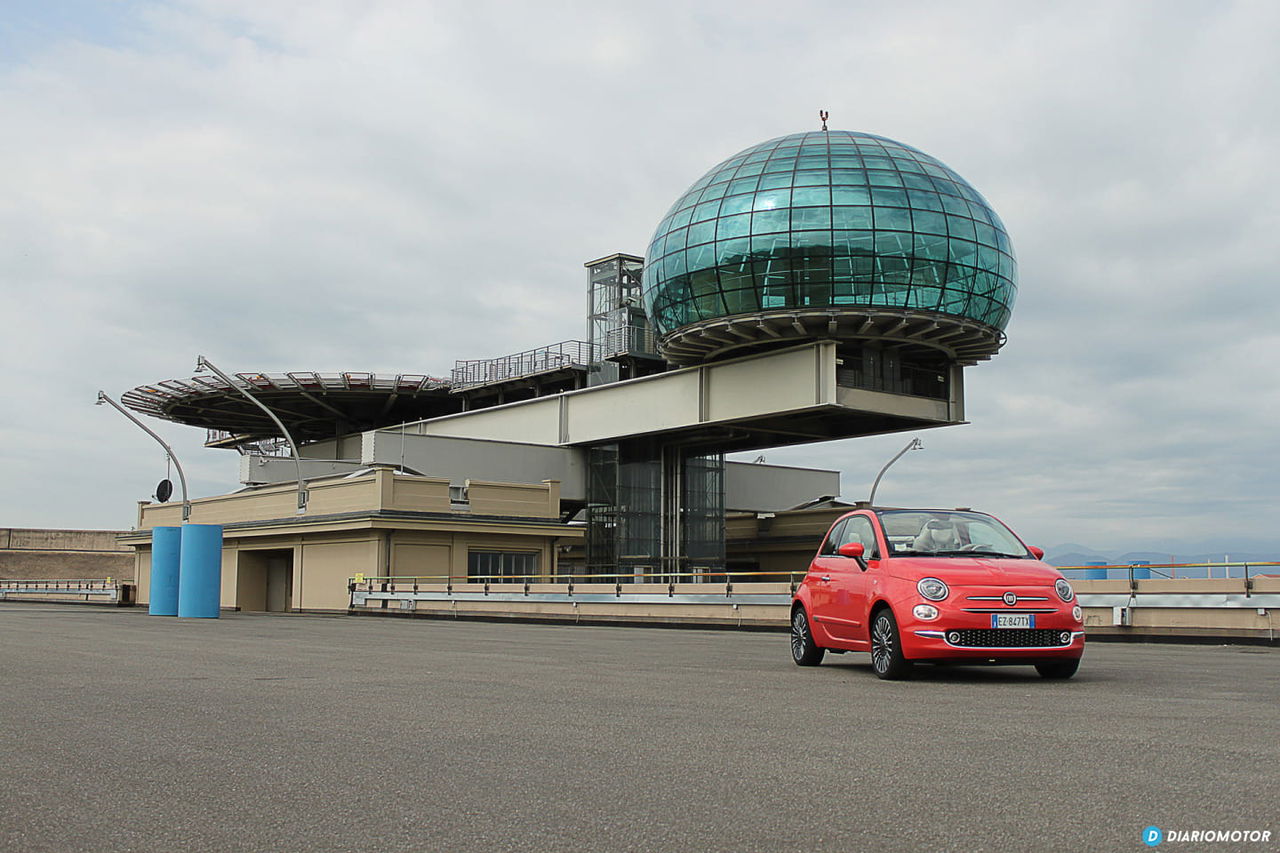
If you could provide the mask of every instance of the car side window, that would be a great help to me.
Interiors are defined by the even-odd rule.
[[[841,534],[840,544],[852,542],[860,542],[864,548],[864,555],[866,559],[879,559],[879,554],[873,525],[866,516],[853,516],[847,520]]]
[[[840,521],[832,528],[818,553],[823,556],[829,556],[836,555],[838,547],[842,542],[841,535],[846,525],[846,521]]]

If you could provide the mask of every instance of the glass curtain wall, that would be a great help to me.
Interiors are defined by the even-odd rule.
[[[713,573],[724,571],[724,466],[722,454],[697,455],[679,447],[665,447],[655,439],[641,439],[590,449],[587,519],[587,574],[592,575],[618,575],[655,580],[660,576],[690,572]],[[611,576],[598,579],[610,583]]]
[[[645,259],[645,302],[659,335],[701,320],[772,309],[851,306],[878,306],[921,309],[971,319],[1001,330],[1007,324],[1016,293],[1016,263],[1009,237],[999,217],[981,195],[957,173],[922,151],[883,137],[843,131],[817,131],[778,138],[750,148],[716,166],[679,198],[656,229]]]
[[[725,555],[724,454],[708,455],[686,455],[682,466],[680,511],[682,572],[695,573],[709,580],[724,572]],[[696,578],[683,578],[688,582]]]
[[[662,469],[660,452],[654,441],[634,441],[594,448],[589,451],[589,473],[587,519],[587,574],[651,575],[660,570],[662,545]]]

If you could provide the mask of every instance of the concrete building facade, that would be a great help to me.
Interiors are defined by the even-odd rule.
[[[557,575],[560,549],[582,538],[583,530],[560,523],[558,483],[523,484],[468,481],[461,495],[452,491],[448,480],[401,474],[386,468],[310,482],[311,499],[305,516],[295,514],[293,485],[279,485],[193,501],[190,523],[223,525],[222,604],[223,608],[256,611],[340,611],[348,608],[348,580],[354,576],[419,577],[441,582],[491,576],[510,578],[524,574]],[[139,602],[149,602],[151,527],[181,525],[181,505],[140,503],[137,528],[119,539],[135,549]]]

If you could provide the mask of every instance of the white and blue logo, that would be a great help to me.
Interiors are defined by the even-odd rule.
[[[1154,847],[1160,845],[1164,838],[1162,830],[1158,826],[1151,825],[1144,829],[1142,835],[1142,839],[1145,844],[1150,847]]]

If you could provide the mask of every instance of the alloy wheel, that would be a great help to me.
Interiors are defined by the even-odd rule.
[[[804,657],[808,643],[808,625],[803,611],[797,609],[793,616],[791,626],[791,646],[794,659],[799,660]]]
[[[871,640],[871,652],[873,667],[877,673],[886,672],[890,667],[895,644],[894,630],[888,619],[880,615],[874,623]]]

